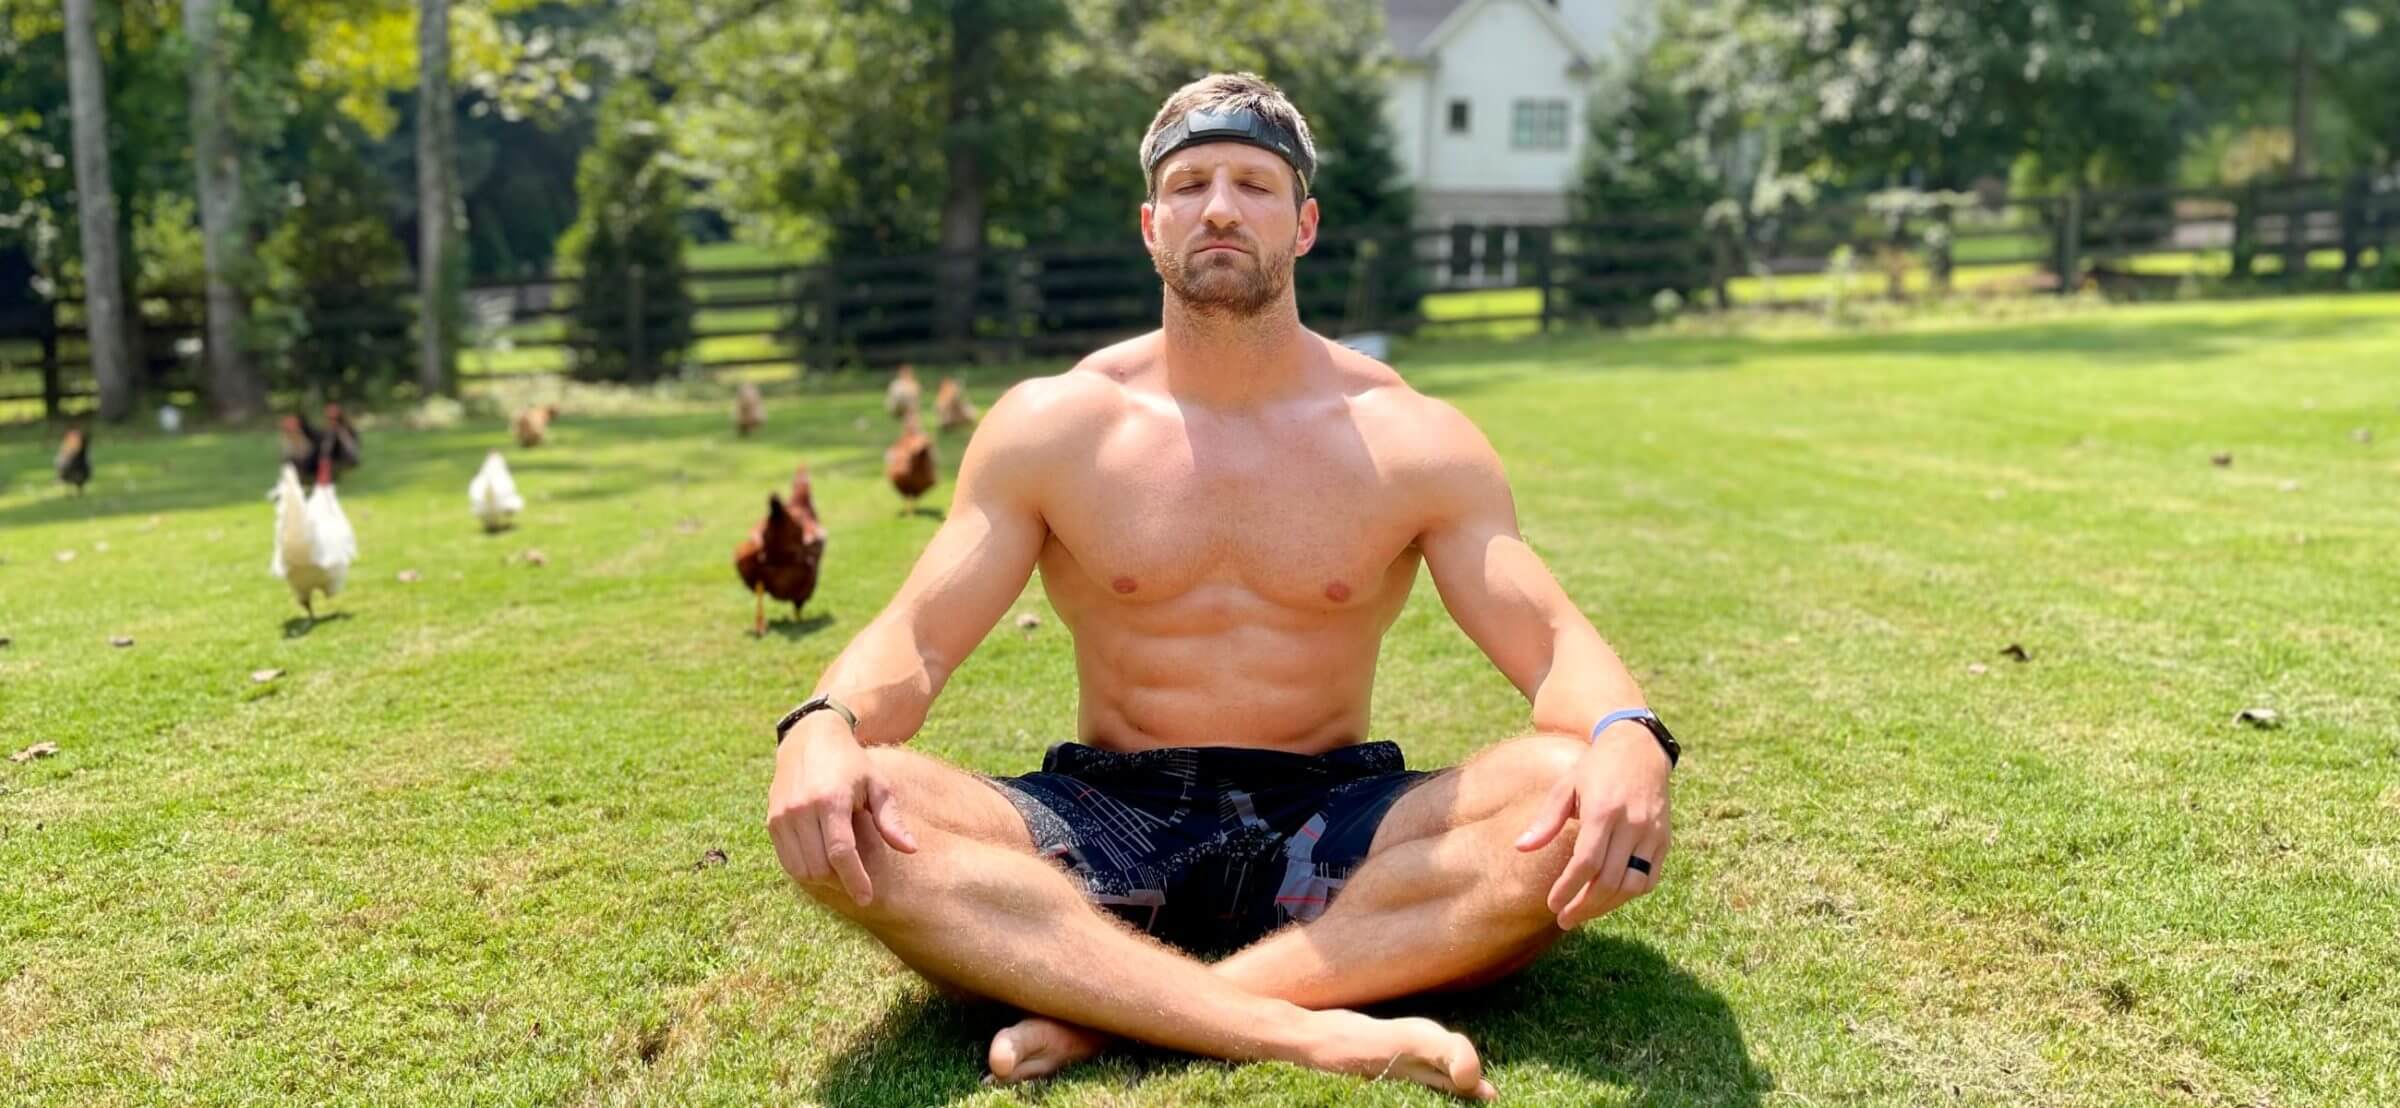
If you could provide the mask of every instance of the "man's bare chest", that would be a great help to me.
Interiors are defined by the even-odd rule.
[[[1316,451],[1298,450],[1281,459],[1245,458],[1238,464],[1212,464],[1213,459],[1160,450],[1128,457],[1102,456],[1088,474],[1049,489],[1043,511],[1054,547],[1044,567],[1079,574],[1090,588],[1128,602],[1153,602],[1209,593],[1208,585],[1227,585],[1285,608],[1325,610],[1368,604],[1384,591],[1396,564],[1409,557],[1422,523],[1411,510],[1406,492],[1381,476],[1367,458],[1329,458]]]

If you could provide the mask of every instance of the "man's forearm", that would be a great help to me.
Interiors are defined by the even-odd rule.
[[[840,702],[857,716],[856,738],[864,745],[889,745],[907,742],[921,727],[950,668],[927,657],[904,621],[880,619],[861,632],[820,676],[814,691]]]
[[[1555,638],[1550,664],[1532,697],[1533,722],[1538,731],[1587,737],[1594,722],[1611,711],[1647,706],[1644,695],[1621,660],[1592,627],[1578,615],[1569,625],[1560,629]]]

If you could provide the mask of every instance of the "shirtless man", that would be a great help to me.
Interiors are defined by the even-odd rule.
[[[1351,1006],[1494,980],[1524,967],[1571,929],[1651,890],[1669,850],[1668,779],[1676,748],[1623,665],[1521,538],[1500,460],[1472,422],[1380,365],[1302,327],[1291,287],[1293,261],[1315,242],[1314,154],[1304,120],[1271,84],[1240,73],[1195,81],[1166,101],[1141,148],[1152,189],[1139,223],[1165,287],[1162,329],[1096,353],[1066,374],[1018,384],[992,408],[965,453],[950,513],[890,605],[859,633],[783,723],[767,823],[780,862],[815,900],[860,926],[944,990],[992,998],[1031,1014],[989,1043],[988,1069],[1000,1081],[1036,1078],[1098,1051],[1111,1035],[1225,1059],[1274,1059],[1368,1077],[1405,1077],[1468,1098],[1496,1095],[1469,1040],[1425,1019],[1371,1019]],[[1077,647],[1080,741],[1051,748],[1039,773],[989,779],[904,749],[946,681],[1017,598],[1035,567]],[[1392,742],[1365,742],[1377,652],[1423,561],[1452,617],[1531,702],[1534,734],[1490,745],[1460,766],[1430,774],[1406,771]],[[1183,952],[1237,950],[1211,965]]]

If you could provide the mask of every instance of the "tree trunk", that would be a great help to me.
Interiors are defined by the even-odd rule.
[[[987,185],[982,160],[988,141],[981,133],[983,98],[991,93],[993,22],[982,4],[965,1],[953,7],[944,150],[947,176],[939,233],[940,265],[938,320],[942,339],[959,344],[971,337],[979,271],[978,256],[984,241]]]
[[[119,421],[132,412],[134,378],[126,347],[125,305],[119,246],[119,216],[110,170],[106,97],[91,0],[65,0],[65,18],[78,223],[81,231],[85,291],[83,309],[100,418]]]
[[[2296,185],[2307,179],[2311,171],[2311,118],[2313,114],[2313,56],[2304,37],[2295,47],[2293,96],[2291,181]],[[2286,199],[2284,278],[2297,281],[2307,269],[2309,226],[2313,210],[2296,188]]]
[[[2291,176],[2294,181],[2306,180],[2312,170],[2313,67],[2314,59],[2309,45],[2304,40],[2295,47],[2294,58],[2293,113],[2291,126],[2293,145]]]
[[[449,79],[450,0],[420,0],[418,38],[420,68],[417,157],[419,237],[419,388],[427,397],[447,393],[451,388],[457,312],[453,254],[456,214],[454,191],[454,100]]]
[[[193,53],[191,77],[191,114],[206,275],[205,353],[212,404],[219,417],[230,421],[250,418],[264,409],[264,391],[245,357],[246,304],[233,270],[245,253],[246,237],[242,229],[239,155],[230,132],[230,105],[225,94],[225,77],[230,59],[223,42],[219,0],[184,0],[185,26]]]

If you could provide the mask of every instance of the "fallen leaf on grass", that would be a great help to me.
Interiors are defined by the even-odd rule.
[[[9,760],[13,763],[23,763],[36,759],[55,755],[60,751],[56,742],[41,742],[28,747],[11,755]]]
[[[2279,713],[2272,708],[2260,707],[2244,708],[2234,716],[2234,723],[2247,724],[2258,729],[2274,729],[2280,725]]]
[[[692,518],[685,518],[677,521],[675,527],[676,533],[688,535],[697,533],[703,528],[700,520]]]
[[[1999,650],[1999,654],[2020,663],[2024,663],[2030,660],[2029,654],[2024,647],[2016,643],[2011,643]]]
[[[716,848],[712,848],[705,852],[692,867],[696,871],[726,865],[729,859],[725,851]]]
[[[2230,467],[2233,463],[2234,457],[2231,452],[2219,452],[2211,456],[2212,464],[2220,468]]]
[[[112,647],[121,648],[127,648],[134,645],[135,641],[132,637],[126,636],[114,636],[109,639],[109,643]]]
[[[61,563],[67,563],[73,561],[76,556],[76,552],[72,550],[63,550],[56,553],[56,560]]]
[[[397,580],[402,583],[417,583],[421,578],[419,571],[412,569],[405,569],[398,572]]]
[[[2369,428],[2362,427],[2353,430],[2351,436],[2354,441],[2362,445],[2372,444],[2373,438],[2373,431]]]
[[[1967,670],[1969,674],[1979,676],[1987,673],[1989,667],[1980,662],[1968,664]]]
[[[1019,614],[1016,620],[1016,624],[1019,629],[1030,632],[1039,628],[1042,622],[1040,616],[1036,613],[1028,611]]]
[[[263,684],[274,680],[284,675],[285,671],[278,668],[269,668],[253,671],[250,675],[250,679],[255,683]]]
[[[537,549],[531,549],[524,552],[521,557],[526,564],[536,567],[546,566],[547,559],[543,552]]]
[[[2298,491],[2301,487],[2301,482],[2295,479],[2288,479],[2279,483],[2278,488],[2281,492],[2289,493]]]
[[[94,551],[98,553],[106,553],[109,549],[109,543],[105,540],[96,540],[93,545]]]

